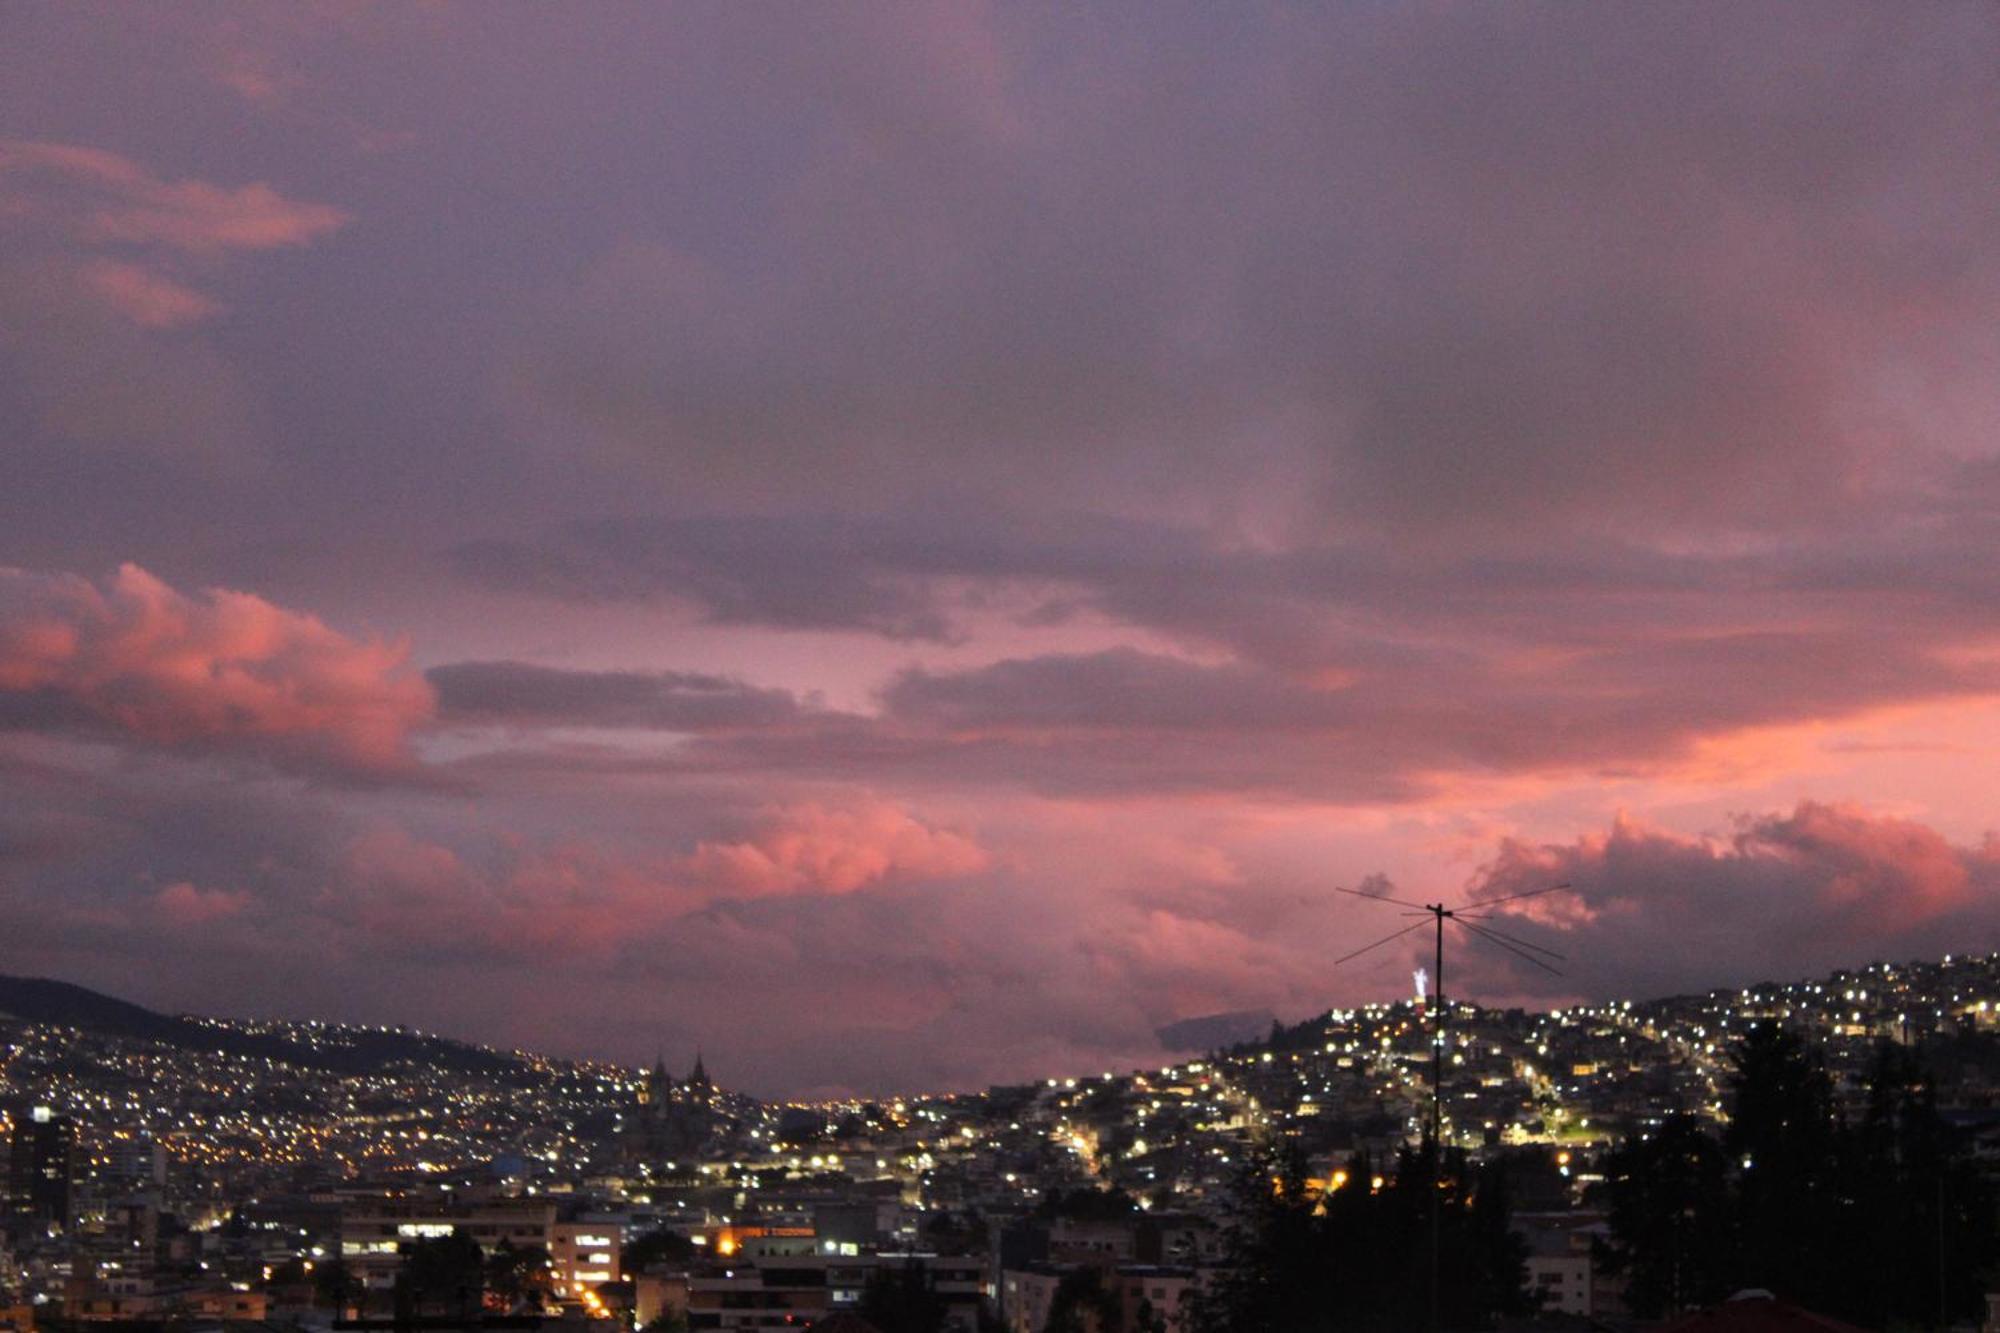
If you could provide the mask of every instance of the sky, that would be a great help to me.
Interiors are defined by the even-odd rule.
[[[1988,5],[1721,5],[64,4],[0,13],[0,971],[60,977],[170,1010],[393,1023],[566,1055],[706,1064],[725,1085],[773,1096],[935,1089],[1165,1063],[1155,1027],[1227,1009],[1302,1015],[1409,993],[1419,937],[1334,965],[1404,920],[1335,887],[1449,903],[1573,885],[1501,908],[1507,930],[1567,955],[1559,978],[1481,944],[1447,956],[1447,992],[1490,1003],[1556,1004],[1728,986],[2000,943],[2000,175],[2000,10]]]

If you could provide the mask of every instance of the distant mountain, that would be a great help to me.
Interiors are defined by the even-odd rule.
[[[46,978],[24,978],[0,974],[0,1014],[33,1023],[64,1026],[100,1035],[140,1039],[186,1049],[219,1051],[340,1074],[374,1074],[398,1065],[421,1065],[463,1073],[496,1076],[525,1073],[526,1065],[520,1058],[481,1047],[402,1029],[378,1029],[331,1025],[315,1029],[310,1041],[275,1033],[257,1032],[194,1017],[168,1015],[73,984]]]
[[[1186,1018],[1156,1029],[1156,1035],[1163,1047],[1170,1051],[1211,1051],[1266,1037],[1276,1020],[1269,1009],[1255,1009]]]

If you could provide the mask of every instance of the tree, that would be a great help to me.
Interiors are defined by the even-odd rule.
[[[1223,1237],[1225,1260],[1219,1276],[1197,1302],[1195,1327],[1214,1333],[1246,1333],[1263,1328],[1275,1333],[1337,1327],[1319,1318],[1326,1305],[1328,1267],[1313,1217],[1314,1202],[1307,1192],[1305,1163],[1296,1150],[1252,1153],[1234,1183],[1229,1201],[1230,1215]]]
[[[429,1310],[468,1318],[482,1303],[484,1288],[484,1256],[476,1240],[455,1229],[446,1236],[408,1241],[399,1247],[403,1260],[396,1284],[396,1301],[399,1312],[407,1309],[412,1315]]]
[[[1760,1285],[1843,1319],[1873,1327],[1941,1324],[1979,1313],[1985,1271],[2000,1258],[1994,1190],[1937,1110],[1933,1082],[1918,1053],[1885,1043],[1877,1050],[1859,1122],[1849,1125],[1837,1113],[1831,1082],[1814,1050],[1796,1034],[1768,1026],[1753,1029],[1735,1048],[1730,1125],[1718,1139],[1686,1116],[1672,1118],[1652,1137],[1628,1142],[1608,1159],[1613,1265],[1629,1275],[1628,1299],[1642,1316],[1713,1301],[1737,1288]]]
[[[1042,1333],[1110,1333],[1118,1328],[1121,1312],[1116,1295],[1105,1287],[1102,1270],[1092,1266],[1085,1266],[1063,1275],[1053,1295]]]
[[[1635,1135],[1610,1154],[1605,1163],[1613,1240],[1604,1252],[1609,1270],[1627,1278],[1626,1300],[1636,1315],[1653,1318],[1717,1301],[1729,1294],[1734,1258],[1727,1162],[1721,1144],[1689,1114],[1675,1113],[1652,1133]]]
[[[988,1229],[984,1220],[976,1209],[934,1212],[922,1227],[924,1241],[938,1253],[948,1255],[976,1254],[982,1251],[987,1244]]]
[[[1137,1201],[1122,1188],[1098,1189],[1086,1186],[1067,1191],[1057,1188],[1046,1193],[1037,1205],[1036,1216],[1045,1220],[1063,1219],[1087,1221],[1109,1221],[1129,1217],[1139,1211]]]
[[[694,1258],[696,1248],[690,1238],[677,1231],[663,1227],[646,1233],[624,1249],[621,1266],[628,1272],[642,1272],[657,1264],[686,1264]]]
[[[539,1311],[553,1283],[551,1260],[548,1251],[540,1245],[516,1247],[511,1240],[503,1238],[487,1258],[485,1270],[486,1289],[510,1311],[525,1303]]]
[[[1744,1285],[1761,1286],[1810,1304],[1839,1282],[1842,1261],[1835,1256],[1840,1211],[1835,1169],[1841,1129],[1834,1105],[1831,1082],[1818,1055],[1798,1033],[1774,1024],[1759,1024],[1741,1039],[1734,1050],[1730,1121],[1722,1142],[1737,1172],[1736,1225]]]
[[[857,1313],[887,1333],[941,1333],[948,1311],[947,1302],[936,1292],[926,1269],[918,1260],[910,1259],[896,1272],[878,1267],[864,1289]]]
[[[1848,1202],[1843,1250],[1876,1258],[1865,1274],[1858,1265],[1847,1265],[1840,1309],[1849,1318],[1877,1324],[1898,1320],[1942,1323],[1975,1315],[1981,1310],[1982,1274],[2000,1255],[2000,1231],[1996,1231],[1993,1191],[1962,1142],[1937,1112],[1934,1080],[1920,1053],[1884,1041],[1878,1049],[1868,1077],[1866,1107],[1844,1151],[1841,1175]]]
[[[312,1274],[316,1299],[330,1306],[337,1312],[344,1308],[353,1290],[352,1275],[344,1262],[338,1259],[327,1259],[316,1264]]]
[[[1424,1327],[1429,1320],[1431,1209],[1437,1207],[1442,1271],[1440,1314],[1451,1327],[1483,1324],[1496,1314],[1525,1313],[1533,1304],[1525,1286],[1525,1245],[1511,1232],[1506,1185],[1497,1168],[1474,1172],[1460,1151],[1437,1156],[1427,1145],[1400,1153],[1393,1177],[1379,1190],[1370,1187],[1374,1169],[1365,1156],[1348,1164],[1345,1186],[1323,1195],[1309,1189],[1303,1158],[1292,1148],[1254,1157],[1233,1190],[1221,1277],[1195,1298],[1192,1327],[1210,1333],[1319,1333]]]

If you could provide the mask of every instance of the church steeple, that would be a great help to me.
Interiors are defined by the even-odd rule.
[[[704,1096],[712,1090],[713,1086],[706,1072],[699,1045],[694,1065],[686,1085],[691,1091]]]
[[[664,1104],[672,1087],[672,1080],[665,1065],[663,1053],[656,1055],[656,1063],[641,1085],[639,1100],[642,1105],[659,1105]]]

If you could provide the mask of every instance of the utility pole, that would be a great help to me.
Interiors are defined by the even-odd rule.
[[[1441,1092],[1447,1016],[1443,954],[1444,922],[1454,914],[1441,903],[1425,906],[1435,917],[1435,1028],[1433,1037],[1431,1126],[1430,1141],[1431,1172],[1430,1191],[1430,1333],[1441,1333],[1441,1233],[1443,1182],[1442,1108]]]
[[[1493,920],[1489,909],[1501,904],[1570,888],[1567,882],[1452,908],[1442,903],[1426,904],[1336,886],[1336,892],[1405,907],[1405,916],[1432,916],[1434,924],[1435,1013],[1431,1070],[1431,1105],[1428,1160],[1430,1179],[1430,1333],[1441,1333],[1441,1243],[1443,1196],[1442,1083],[1447,1026],[1447,1005],[1443,959],[1444,926],[1448,920],[1543,970],[1561,975],[1545,958],[1561,959],[1561,955],[1545,947],[1504,933],[1488,925],[1473,924]],[[1421,920],[1335,960],[1335,967],[1390,943],[1422,927]]]

